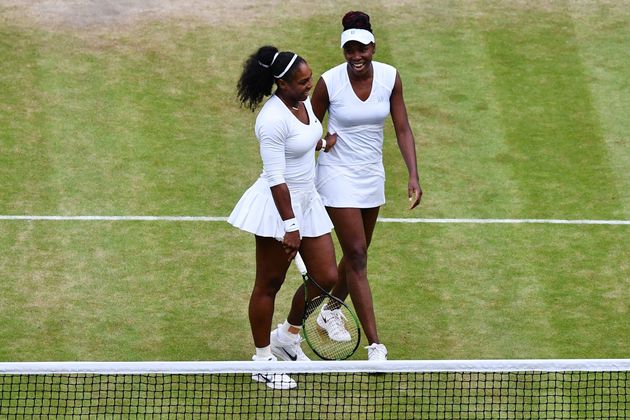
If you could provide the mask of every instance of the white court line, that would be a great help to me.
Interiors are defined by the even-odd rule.
[[[180,221],[203,222],[218,222],[227,221],[227,217],[193,216],[49,216],[27,215],[0,215],[0,220],[23,220],[36,221],[40,220],[57,221]]]
[[[480,224],[558,224],[581,225],[630,225],[630,221],[626,220],[580,220],[558,219],[459,219],[455,218],[435,219],[400,218],[379,218],[378,220],[382,222],[401,223],[457,223]]]
[[[578,225],[630,225],[630,220],[597,220],[579,219],[575,220],[565,219],[489,219],[467,218],[379,218],[378,221],[384,223],[402,223],[459,224],[555,224]],[[187,222],[223,222],[227,221],[227,217],[200,216],[96,216],[92,215],[84,216],[8,215],[0,215],[0,220],[53,221],[164,221]]]

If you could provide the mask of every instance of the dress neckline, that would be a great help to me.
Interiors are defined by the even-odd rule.
[[[365,103],[369,101],[369,100],[372,96],[374,88],[374,73],[375,75],[373,63],[372,61],[370,64],[372,67],[372,74],[370,87],[370,91],[368,95],[365,100],[361,99],[357,93],[352,83],[352,80],[349,73],[348,62],[344,68],[344,72],[348,82],[349,83],[352,90],[355,98],[359,101],[363,103]]]

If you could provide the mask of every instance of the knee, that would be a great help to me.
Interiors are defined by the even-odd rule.
[[[364,246],[354,246],[344,251],[344,258],[347,268],[357,271],[366,269],[367,265],[367,248]]]
[[[328,269],[322,271],[317,281],[323,288],[327,290],[331,290],[337,282],[338,278],[337,266],[333,266]]]
[[[269,296],[273,297],[277,294],[281,287],[284,281],[284,277],[280,276],[256,276],[255,284],[253,293],[255,294]]]

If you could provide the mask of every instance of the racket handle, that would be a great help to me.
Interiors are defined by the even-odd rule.
[[[295,262],[298,269],[301,274],[304,275],[307,273],[307,270],[304,262],[301,256],[298,251],[295,257]]]

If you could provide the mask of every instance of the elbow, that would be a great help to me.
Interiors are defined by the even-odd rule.
[[[279,174],[265,174],[265,178],[270,188],[281,184],[285,183],[285,180],[283,176]]]

